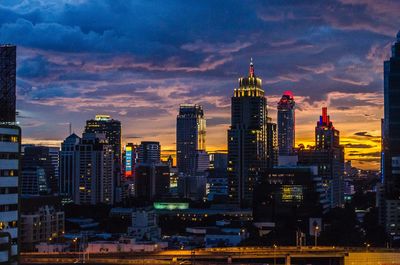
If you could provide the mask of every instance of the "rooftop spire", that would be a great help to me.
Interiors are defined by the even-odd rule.
[[[250,77],[254,77],[254,69],[253,58],[251,58],[249,70],[249,75]]]

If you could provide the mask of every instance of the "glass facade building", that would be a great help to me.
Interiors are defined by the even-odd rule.
[[[236,204],[243,208],[251,207],[252,203],[254,186],[259,175],[267,166],[267,101],[264,95],[264,91],[262,88],[262,80],[255,76],[253,63],[251,61],[248,77],[239,78],[239,86],[234,92],[231,102],[231,125],[228,131],[228,198],[232,204]]]
[[[400,31],[397,35],[397,40],[392,47],[392,55],[390,59],[384,62],[384,113],[383,136],[383,157],[382,161],[383,163],[382,167],[386,198],[400,200],[400,179],[396,175],[392,173],[392,158],[400,156]]]
[[[179,172],[188,175],[195,175],[197,171],[196,162],[196,158],[198,151],[205,151],[206,123],[202,106],[194,104],[180,104],[179,114],[177,116],[176,134],[177,162],[177,167]]]
[[[293,151],[294,146],[295,148],[295,103],[292,91],[285,91],[282,97],[278,103],[277,112],[278,136],[279,155],[290,155]]]
[[[14,123],[16,120],[16,46],[12,45],[0,45],[0,123]]]

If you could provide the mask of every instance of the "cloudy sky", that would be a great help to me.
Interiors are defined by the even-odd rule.
[[[115,0],[0,0],[0,43],[15,43],[18,47],[18,100],[19,120],[23,129],[24,142],[58,145],[68,134],[68,122],[79,135],[86,121],[97,113],[108,114],[122,121],[124,141],[159,140],[167,153],[175,149],[175,121],[179,103],[197,103],[203,105],[207,119],[207,150],[226,150],[226,131],[230,122],[230,97],[239,77],[247,74],[249,61],[253,56],[256,75],[262,78],[271,117],[276,120],[276,103],[284,90],[293,90],[297,104],[296,117],[296,143],[312,144],[315,125],[322,106],[327,106],[335,127],[341,131],[341,143],[346,146],[346,155],[355,165],[366,168],[377,168],[379,157],[380,120],[383,110],[382,62],[389,57],[390,47],[400,26],[399,14],[400,1],[376,0],[233,1],[138,1]]]

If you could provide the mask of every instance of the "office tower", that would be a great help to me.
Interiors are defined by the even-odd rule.
[[[298,152],[299,165],[304,165],[308,166],[313,165],[318,166],[318,173],[322,178],[327,200],[330,202],[330,208],[338,207],[342,207],[344,202],[344,148],[339,143],[339,131],[335,129],[327,113],[327,108],[322,108],[322,113],[315,129],[315,149],[300,149]]]
[[[0,123],[14,123],[16,120],[16,46],[12,45],[0,45]]]
[[[160,144],[159,142],[151,141],[142,141],[139,147],[138,162],[141,163],[147,163],[149,164],[154,163],[156,164],[161,162],[161,149]]]
[[[84,133],[81,139],[77,135],[73,134],[66,138],[62,144],[60,155],[60,193],[69,196],[77,204],[99,204],[97,203],[113,204],[114,200],[114,170],[113,147],[109,145],[104,134],[90,133]]]
[[[277,165],[278,165],[278,141],[277,124],[272,122],[272,119],[269,117],[267,117],[267,164],[268,168],[271,168]]]
[[[400,199],[400,176],[399,172],[400,164],[400,103],[399,99],[400,93],[400,30],[396,41],[392,46],[392,53],[390,59],[384,62],[384,113],[383,130],[382,171],[384,190],[384,197],[385,201],[383,209],[385,213],[384,223],[387,231],[391,236],[400,236],[400,230]]]
[[[87,120],[85,128],[85,133],[96,133],[105,134],[106,139],[108,143],[112,148],[114,155],[114,182],[113,184],[116,189],[120,185],[121,173],[121,122],[117,120],[112,119],[109,115],[96,115],[94,120]]]
[[[251,207],[253,196],[253,189],[260,172],[266,168],[267,164],[267,104],[262,87],[262,80],[255,76],[253,63],[251,61],[248,76],[239,78],[239,88],[235,89],[231,102],[231,125],[228,131],[228,166],[229,198],[231,203],[239,205],[242,207]]]
[[[205,151],[206,122],[202,106],[194,104],[180,104],[179,114],[177,116],[176,139],[177,157],[177,164],[178,172],[188,175],[194,175],[198,171],[196,168],[196,156],[198,151]]]
[[[0,238],[1,242],[0,255],[0,263],[5,264],[16,264],[18,252],[18,232],[19,216],[18,207],[19,195],[18,186],[20,171],[20,153],[21,131],[19,127],[11,124],[0,124],[0,205],[1,203],[0,212]]]
[[[59,191],[61,195],[69,196],[71,199],[74,193],[76,171],[79,165],[75,164],[77,163],[77,149],[80,143],[81,139],[80,137],[73,133],[65,139],[61,145],[59,175],[60,175],[59,182]]]
[[[278,103],[277,110],[278,137],[279,155],[290,155],[293,151],[294,146],[295,148],[295,103],[292,91],[285,91],[282,96],[282,97]]]
[[[50,147],[42,146],[28,145],[23,147],[23,153],[21,161],[22,167],[22,176],[28,176],[33,177],[32,170],[36,170],[36,168],[40,168],[44,170],[45,177],[45,181],[49,189],[49,193],[58,193],[59,165],[59,147]],[[25,171],[29,171],[29,172],[25,174]]]
[[[149,164],[143,163],[139,163],[136,168],[136,174],[134,183],[135,185],[135,195],[136,197],[146,201],[152,201],[163,197],[169,195],[170,177],[170,171],[169,166],[161,163],[155,164],[153,163]]]
[[[50,193],[50,189],[46,178],[46,174],[44,169],[40,167],[25,167],[23,171],[22,172],[20,181],[21,191],[21,195],[47,195]]]
[[[339,131],[334,128],[333,124],[330,120],[330,116],[327,113],[327,109],[328,108],[324,107],[322,109],[322,113],[315,129],[315,137],[316,149],[325,149],[336,148],[340,147],[339,138]]]

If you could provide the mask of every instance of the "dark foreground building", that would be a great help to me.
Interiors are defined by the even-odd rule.
[[[382,204],[380,205],[381,209],[381,223],[386,227],[386,231],[393,237],[400,237],[400,32],[398,32],[396,41],[392,46],[392,55],[390,59],[384,62],[384,112],[382,148],[382,168],[383,184],[384,188]]]
[[[317,167],[302,167],[293,166],[289,167],[276,167],[268,170],[257,182],[254,193],[253,210],[253,217],[256,222],[273,222],[276,226],[297,225],[305,229],[307,226],[309,218],[315,217],[319,217],[327,210],[328,206],[322,187],[322,178],[318,175],[318,171]]]

